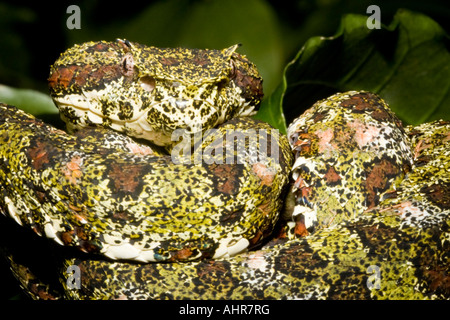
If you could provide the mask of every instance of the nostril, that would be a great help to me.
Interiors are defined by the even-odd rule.
[[[140,78],[139,81],[140,84],[143,89],[149,92],[151,92],[154,90],[155,86],[155,80],[153,77],[149,76],[144,76]]]

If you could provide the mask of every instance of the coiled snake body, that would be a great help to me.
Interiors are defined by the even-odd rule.
[[[290,125],[287,138],[266,124],[248,117],[257,110],[262,93],[261,79],[253,63],[235,52],[236,46],[221,50],[158,49],[120,40],[116,42],[90,42],[67,50],[52,67],[49,79],[50,91],[73,136],[54,128],[11,106],[0,105],[0,209],[20,224],[63,245],[81,249],[86,254],[65,257],[57,274],[61,282],[60,293],[69,298],[89,299],[210,298],[449,298],[449,214],[450,208],[449,125],[445,120],[405,129],[383,100],[372,93],[355,91],[340,93],[318,102]],[[37,281],[27,268],[9,256],[13,271],[34,298],[55,298],[55,293]],[[80,269],[81,287],[73,288],[67,282],[69,265]],[[147,140],[158,147],[152,148],[106,128]],[[371,269],[383,272],[377,283],[371,282]]]

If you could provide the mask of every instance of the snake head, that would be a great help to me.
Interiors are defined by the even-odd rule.
[[[67,123],[69,130],[94,124],[102,125],[133,136],[146,139],[158,145],[169,146],[173,144],[171,137],[173,132],[178,129],[183,129],[191,134],[211,128],[236,116],[254,114],[262,97],[262,80],[254,64],[245,57],[235,52],[238,44],[222,50],[148,47],[125,39],[112,42],[101,41],[84,43],[70,48],[63,53],[51,67],[48,81],[51,95],[59,109],[63,120]]]

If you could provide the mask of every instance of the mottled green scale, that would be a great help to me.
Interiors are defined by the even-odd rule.
[[[398,192],[389,196],[376,207],[360,213],[356,219],[342,222],[330,228],[320,230],[306,238],[284,241],[278,240],[257,251],[250,252],[223,260],[204,261],[185,263],[137,265],[122,263],[109,263],[91,260],[69,260],[61,269],[62,275],[68,265],[77,265],[93,278],[82,278],[82,290],[66,290],[68,298],[85,299],[207,299],[405,299],[411,300],[438,299],[450,299],[446,271],[450,268],[448,252],[450,252],[450,206],[448,201],[450,172],[449,149],[450,123],[438,121],[420,126],[407,128],[407,132],[412,139],[412,147],[416,151],[412,169],[398,187]],[[434,183],[434,191],[417,194],[414,190],[425,187],[430,184],[427,174],[428,170],[434,171],[437,166],[439,173]],[[421,202],[422,219],[405,214],[405,210],[411,209],[410,201]],[[109,283],[102,283],[106,277]]]
[[[354,218],[364,210],[378,204],[382,193],[392,188],[402,180],[412,163],[412,154],[409,143],[400,122],[384,102],[374,94],[363,92],[348,92],[337,94],[316,103],[289,126],[288,133],[296,159],[293,169],[293,178],[295,182],[290,191],[295,194],[296,205],[292,214],[292,219],[304,224],[306,229],[329,227],[339,222]]]
[[[2,132],[12,140],[20,142],[19,153],[12,153],[5,143],[1,152],[6,174],[1,181],[16,180],[14,188],[4,188],[5,197],[0,200],[10,215],[26,224],[36,224],[39,232],[62,244],[79,247],[84,251],[103,254],[111,258],[133,259],[144,262],[166,260],[186,260],[225,255],[239,242],[238,251],[245,249],[250,244],[255,245],[271,232],[281,206],[278,198],[287,182],[287,176],[290,169],[291,156],[286,138],[278,135],[270,141],[277,147],[279,157],[273,158],[266,156],[242,162],[216,163],[213,158],[208,162],[206,154],[199,163],[192,161],[177,164],[173,163],[171,157],[130,153],[116,148],[105,148],[103,140],[89,142],[81,138],[68,136],[13,108],[2,105],[2,113],[11,117],[1,125]],[[271,136],[274,130],[269,125],[247,118],[226,123],[210,133],[215,138],[204,137],[203,149],[215,141],[226,144],[225,133],[229,130],[252,130],[257,128]],[[35,123],[37,128],[29,128],[25,123]],[[249,148],[248,144],[241,151],[245,153]],[[13,162],[21,156],[22,162]]]

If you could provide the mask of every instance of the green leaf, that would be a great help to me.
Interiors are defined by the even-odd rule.
[[[58,114],[58,110],[54,104],[50,96],[42,93],[35,90],[27,89],[19,89],[6,86],[0,84],[0,102],[5,103],[19,107],[23,110],[36,116],[45,115]]]
[[[384,26],[380,29],[368,29],[366,25],[368,16],[356,15],[346,15],[335,35],[329,38],[317,37],[309,39],[291,62],[286,67],[281,84],[262,108],[258,117],[268,122],[267,115],[282,117],[281,105],[283,107],[287,121],[291,121],[318,100],[340,91],[355,90],[365,90],[377,93],[384,98],[401,119],[408,124],[417,124],[441,118],[449,120],[450,100],[450,67],[449,38],[438,24],[424,15],[400,9],[389,26]]]
[[[59,116],[59,112],[49,95],[30,89],[19,89],[0,84],[0,102],[13,105],[47,122],[49,122],[59,128],[63,128],[65,126]]]
[[[283,76],[282,82],[272,94],[267,98],[262,101],[260,108],[258,112],[254,117],[254,118],[268,123],[275,128],[279,129],[285,135],[287,130],[286,121],[284,116],[282,103],[284,94],[287,86],[285,78]]]

